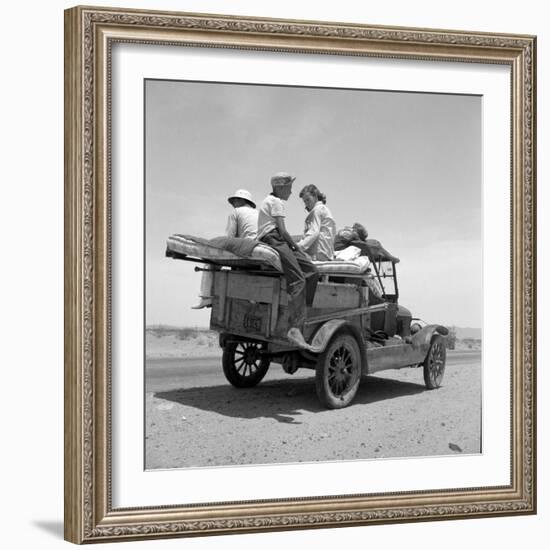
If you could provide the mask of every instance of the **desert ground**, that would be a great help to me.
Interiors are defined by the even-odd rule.
[[[236,389],[226,381],[221,368],[221,354],[214,334],[186,329],[186,333],[147,333],[145,416],[147,469],[194,467],[390,458],[479,453],[481,449],[481,354],[479,350],[461,346],[448,351],[446,371],[442,386],[434,391],[425,389],[421,368],[409,368],[382,372],[362,380],[358,393],[350,407],[338,410],[326,410],[319,403],[315,392],[314,371],[302,369],[293,375],[286,374],[278,364],[273,364],[263,381],[256,388]]]

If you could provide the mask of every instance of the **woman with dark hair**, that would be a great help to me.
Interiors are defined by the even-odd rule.
[[[313,260],[322,261],[332,260],[334,255],[334,241],[336,229],[335,222],[330,211],[326,205],[326,195],[321,192],[315,185],[311,184],[304,187],[301,191],[299,195],[302,199],[308,213],[305,222],[304,236],[296,244],[308,254]]]

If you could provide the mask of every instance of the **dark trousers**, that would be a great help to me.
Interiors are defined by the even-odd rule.
[[[260,239],[276,250],[280,256],[282,267],[287,283],[287,289],[289,296],[289,322],[292,327],[302,328],[306,315],[306,305],[311,306],[313,302],[316,288],[319,276],[317,269],[308,256],[299,249],[293,251],[279,234],[278,230],[274,230]]]

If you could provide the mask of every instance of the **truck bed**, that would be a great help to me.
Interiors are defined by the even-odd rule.
[[[288,295],[286,291],[286,281],[282,275],[273,276],[228,270],[220,270],[214,272],[214,281],[213,304],[211,316],[211,329],[221,332],[241,335],[259,339],[284,339],[288,330]],[[307,309],[307,325],[310,331],[315,330],[315,319],[321,322],[324,316],[342,311],[353,311],[365,304],[367,289],[356,284],[325,282],[319,282],[312,307]]]

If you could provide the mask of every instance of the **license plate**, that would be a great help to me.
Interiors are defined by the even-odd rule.
[[[247,331],[254,332],[261,332],[261,324],[262,318],[249,314],[245,314],[243,321],[243,326]]]

